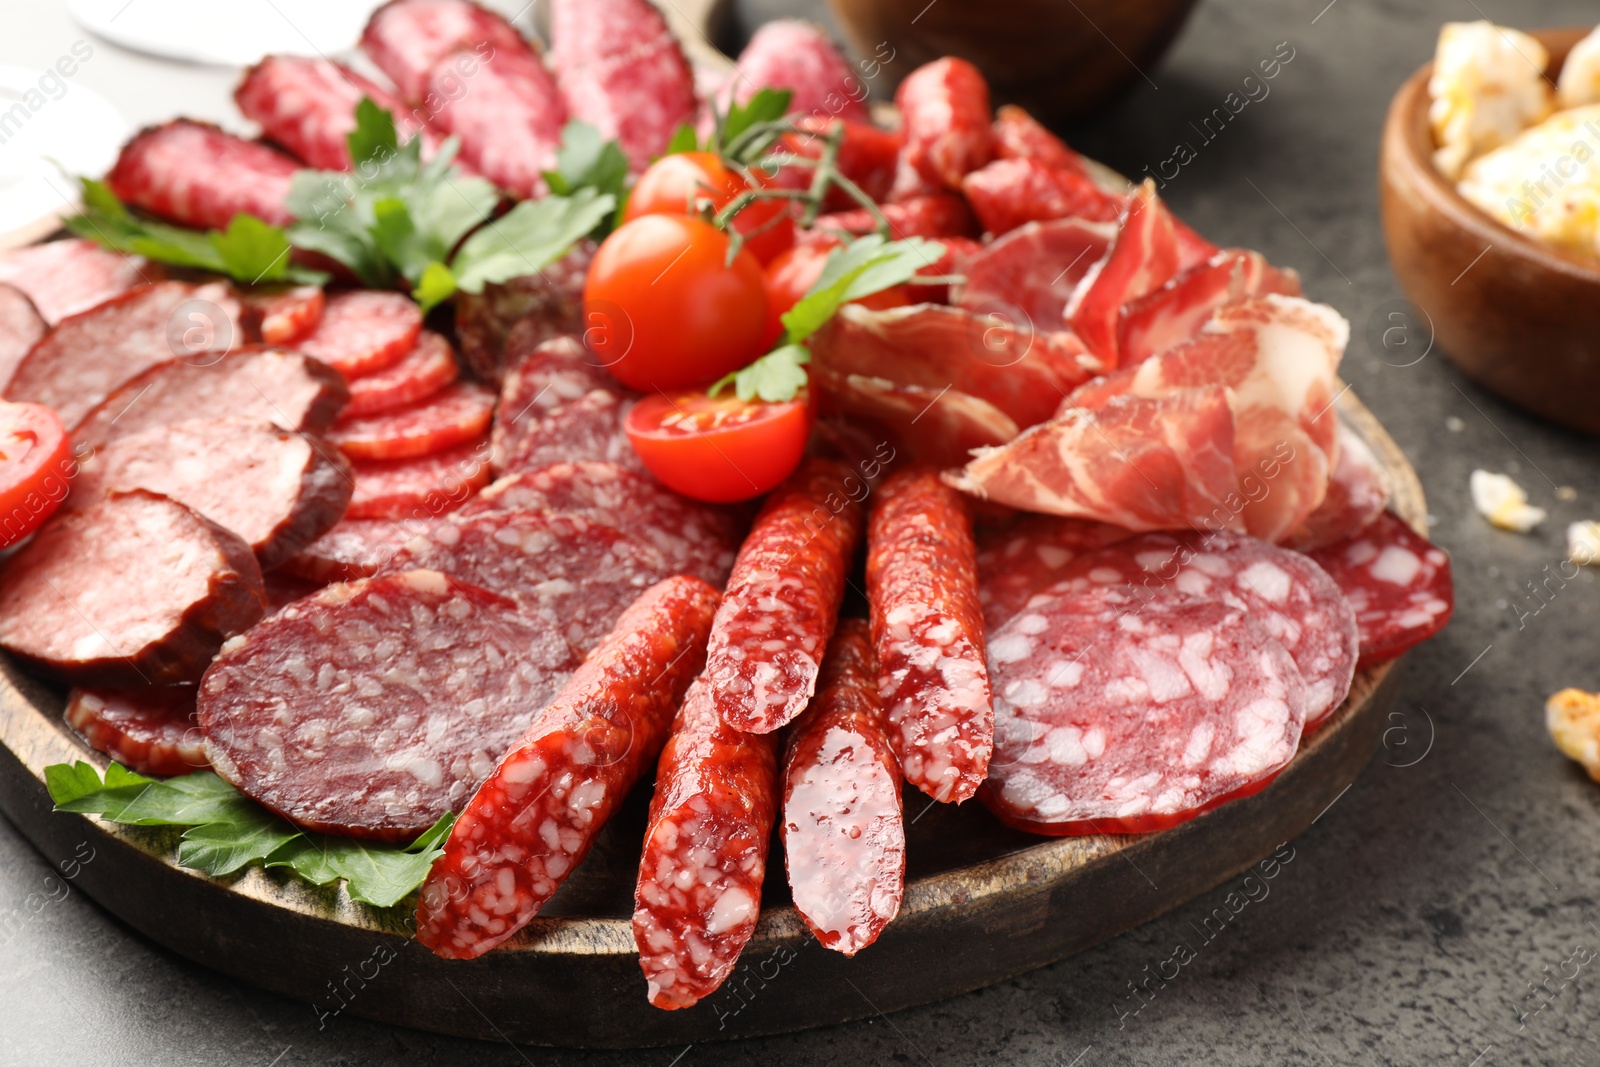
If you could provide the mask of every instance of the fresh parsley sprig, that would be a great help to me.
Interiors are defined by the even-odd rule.
[[[45,767],[46,783],[56,810],[90,814],[124,825],[185,827],[178,844],[177,863],[215,877],[231,875],[250,865],[288,869],[307,881],[320,886],[345,881],[351,900],[382,908],[392,907],[418,888],[438,856],[455,817],[448,813],[409,845],[403,847],[302,832],[238,792],[233,786],[210,771],[162,780],[148,779],[115,763],[109,766],[103,780],[93,766],[81,760],[73,764],[57,764]]]
[[[328,275],[291,262],[291,243],[284,230],[247,213],[234,216],[226,230],[199,231],[135,217],[103,182],[81,178],[83,210],[63,223],[75,235],[120,252],[139,255],[153,261],[226,275],[246,284],[284,281],[305,284],[322,284]]]
[[[777,347],[749,365],[722,378],[707,389],[712,397],[731,385],[739,400],[747,402],[757,398],[769,402],[791,401],[808,382],[805,366],[811,358],[806,342],[845,304],[910,281],[922,270],[938,262],[944,253],[944,245],[918,237],[889,242],[877,233],[860,237],[830,254],[818,279],[798,302],[780,318],[786,332]]]

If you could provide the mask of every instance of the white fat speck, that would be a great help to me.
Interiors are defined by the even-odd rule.
[[[1403,547],[1390,545],[1384,548],[1369,568],[1369,572],[1375,579],[1400,586],[1410,585],[1424,565],[1415,553]]]
[[[1084,746],[1082,733],[1078,728],[1071,726],[1063,726],[1051,730],[1045,737],[1045,744],[1052,762],[1065,766],[1078,766],[1087,762],[1089,755]]]
[[[1129,657],[1138,669],[1152,700],[1160,705],[1191,694],[1193,689],[1183,671],[1167,656],[1142,648],[1129,649]]]
[[[1284,603],[1292,590],[1293,584],[1291,576],[1271,561],[1263,560],[1250,565],[1239,577],[1242,585],[1270,602],[1278,604]]]
[[[1018,662],[1028,657],[1033,651],[1034,643],[1026,634],[1013,632],[1001,636],[990,644],[988,650],[990,660],[997,664],[1004,664]]]
[[[707,917],[706,932],[713,936],[722,934],[749,921],[755,913],[756,903],[747,889],[737,886],[726,890],[719,896]]]

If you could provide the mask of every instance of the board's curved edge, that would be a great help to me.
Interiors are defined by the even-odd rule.
[[[722,992],[693,1010],[667,1013],[646,1005],[629,922],[623,918],[538,920],[517,940],[476,962],[440,961],[411,942],[404,909],[376,910],[353,903],[342,890],[322,890],[258,869],[224,882],[173,865],[173,834],[108,824],[94,817],[52,812],[42,775],[46,764],[84,758],[104,770],[106,758],[88,751],[47,708],[54,702],[46,688],[5,662],[0,673],[0,808],[51,861],[65,860],[87,841],[100,861],[82,864],[76,885],[134,928],[192,960],[280,993],[314,1002],[312,1007],[471,1037],[593,1047],[630,1047],[755,1036],[847,1021],[951,996],[1059,960],[1152,919],[1237,874],[1304,830],[1358,775],[1377,746],[1385,713],[1397,687],[1398,661],[1358,674],[1350,697],[1268,789],[1158,835],[1048,839],[998,858],[909,882],[900,918],[859,958],[848,959],[817,947],[791,906],[765,911],[739,969]],[[1413,468],[1371,413],[1347,390],[1339,407],[1394,476],[1394,510],[1425,533],[1426,504]],[[381,952],[386,958],[376,996],[339,996],[344,969]],[[963,952],[959,967],[949,959],[952,946]]]

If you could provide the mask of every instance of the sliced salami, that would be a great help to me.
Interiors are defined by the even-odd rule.
[[[894,99],[902,117],[906,139],[896,184],[897,199],[930,186],[959,190],[964,176],[991,161],[995,148],[990,116],[989,88],[981,73],[969,61],[947,56],[916,69],[900,84]]]
[[[143,489],[171,497],[245,540],[265,570],[293,556],[333,527],[341,519],[351,498],[353,482],[348,464],[326,443],[306,435],[287,432],[269,425],[234,419],[196,419],[117,438],[86,461],[68,506],[86,506],[105,493]]]
[[[196,689],[192,686],[166,686],[137,689],[74,689],[69,693],[64,713],[65,721],[93,748],[141,775],[163,777],[183,775],[210,767],[196,713]]]
[[[125,203],[190,227],[225,230],[236,214],[251,214],[280,227],[295,221],[287,206],[290,183],[301,166],[293,158],[263,144],[244,140],[209,124],[182,119],[144,129],[124,146],[105,183]]]
[[[516,601],[525,612],[548,621],[581,653],[590,652],[611,629],[621,614],[644,590],[674,573],[655,549],[611,527],[570,516],[511,511],[485,513],[438,525],[409,541],[379,573],[421,567],[438,570]]]
[[[355,462],[353,466],[354,489],[346,515],[352,519],[396,519],[423,520],[453,512],[468,502],[477,491],[489,483],[488,440],[484,438],[443,451],[411,459]]]
[[[824,946],[851,956],[872,943],[897,913],[902,899],[905,868],[905,831],[901,795],[901,771],[887,732],[868,625],[861,619],[841,619],[830,644],[816,697],[791,729],[785,749],[782,833],[790,888],[797,911]]]
[[[1241,608],[1164,589],[1148,600],[1122,588],[1098,587],[1080,592],[1050,592],[996,631],[988,645],[996,705],[996,750],[981,798],[1002,821],[1029,832],[1053,835],[1150,832],[1181,823],[1218,804],[1263,789],[1296,753],[1305,717],[1304,686],[1290,654]]]
[[[411,538],[429,531],[444,519],[420,520],[409,518],[399,521],[346,518],[283,564],[282,569],[293,575],[322,584],[350,581],[371,576],[386,565]]]
[[[575,656],[552,628],[519,612],[511,602],[433,571],[414,570],[333,586],[289,606],[224,647],[199,686],[198,713],[210,761],[218,773],[254,799],[304,829],[385,841],[409,841],[447,812],[461,808],[509,747],[578,666]]]
[[[1318,724],[1340,706],[1348,692],[1358,656],[1357,622],[1351,605],[1328,574],[1309,557],[1254,538],[1225,533],[1144,534],[1077,558],[1059,572],[1051,592],[1106,586],[1130,586],[1141,599],[1165,588],[1242,608],[1290,652],[1305,684],[1307,729]]]
[[[29,298],[19,288],[0,282],[0,383],[8,382],[27,353],[48,329],[48,325],[40,315]]]
[[[160,279],[161,272],[142,258],[109,251],[85,239],[65,238],[0,253],[0,282],[14,286],[26,294],[48,324],[54,325],[66,317],[80,313],[133,288]]]
[[[778,804],[776,737],[738,731],[721,720],[704,676],[690,686],[659,761],[636,888],[633,927],[650,1003],[661,1009],[688,1008],[718,989],[731,973],[757,922],[768,847]]]
[[[258,285],[243,289],[240,294],[244,307],[244,324],[247,331],[268,345],[292,345],[308,335],[320,322],[325,310],[326,301],[322,288],[316,285]]]
[[[460,371],[449,342],[439,334],[424,329],[419,335],[414,348],[398,362],[384,369],[352,379],[349,384],[350,400],[344,411],[344,416],[352,418],[392,411],[428,398],[455,381]]]
[[[138,288],[62,321],[26,355],[3,392],[8,399],[30,401],[53,407],[66,425],[73,426],[117,387],[154,366],[177,357],[203,364],[215,361],[239,336],[240,305],[224,284],[194,286],[179,282],[161,282]]]
[[[866,486],[846,464],[812,457],[769,495],[736,559],[708,646],[706,677],[722,719],[737,729],[759,733],[773,732],[799,714],[812,697],[825,649],[835,625],[847,577],[863,532],[864,509],[858,500],[866,495]]]
[[[585,462],[557,464],[499,479],[462,508],[461,515],[500,510],[516,510],[570,515],[625,530],[654,546],[675,572],[697,574],[720,588],[731,568],[743,525],[735,511],[693,501],[670,490],[654,480],[611,463]]]
[[[483,44],[480,55],[528,50],[528,44],[506,19],[468,0],[392,0],[375,10],[362,34],[361,47],[395,85],[404,100],[421,104],[427,94],[429,74],[441,58],[459,49],[472,49]]]
[[[529,922],[589,851],[597,834],[663,746],[679,701],[699,669],[718,594],[696,579],[678,576],[650,589],[626,611],[609,637],[583,664],[524,735],[504,755],[457,820],[419,895],[416,939],[445,958],[476,958],[510,937]]]
[[[371,290],[358,290],[335,294],[327,299],[323,314],[315,329],[299,341],[297,347],[304,353],[320,360],[351,379],[371,374],[398,363],[416,346],[421,329],[422,320],[420,308],[403,294]]]
[[[876,488],[868,526],[866,576],[879,683],[891,740],[907,781],[938,801],[959,803],[971,798],[984,780],[993,743],[993,715],[970,515],[962,495],[944,484],[934,468],[910,468],[893,473]]]
[[[635,170],[643,170],[654,157],[662,153],[679,125],[693,124],[697,107],[693,71],[660,11],[647,0],[551,0],[550,15],[553,67],[570,117],[595,125],[605,139],[616,139]]]
[[[1366,442],[1347,426],[1340,423],[1337,441],[1337,457],[1323,501],[1285,541],[1287,546],[1306,553],[1356,536],[1386,510],[1391,494],[1389,476]]]
[[[545,342],[514,362],[502,385],[492,437],[496,471],[534,470],[563,461],[607,461],[636,470],[643,470],[623,430],[623,421],[633,397],[612,379],[574,338],[563,337]]]
[[[553,168],[567,112],[553,78],[537,55],[524,48],[501,50],[485,56],[470,48],[444,55],[430,72],[428,100],[439,104],[429,109],[440,128],[459,139],[461,158],[477,172],[518,197],[529,198],[548,192],[542,173]],[[515,129],[516,136],[505,136],[507,129]]]
[[[1383,512],[1355,536],[1310,553],[1340,587],[1354,608],[1360,634],[1360,670],[1392,659],[1443,629],[1453,614],[1454,600],[1453,581],[1449,557],[1390,511]]]
[[[263,134],[311,167],[322,170],[343,171],[352,167],[346,138],[356,127],[355,109],[364,96],[391,113],[402,138],[415,132],[416,123],[389,92],[342,64],[322,58],[287,55],[269,55],[248,70],[233,94],[241,113],[261,126]]]
[[[477,384],[458,382],[415,404],[369,416],[343,419],[332,428],[327,437],[354,460],[390,460],[429,455],[474,441],[488,432],[494,409],[494,395]]]
[[[175,359],[158,364],[121,385],[77,424],[72,433],[77,445],[98,449],[111,440],[194,418],[199,413],[216,412],[250,421],[274,424],[283,430],[322,434],[332,425],[349,395],[342,376],[319,361],[297,352],[277,348],[245,347],[213,360]]]
[[[588,240],[578,242],[566,256],[538,272],[484,285],[481,294],[458,293],[455,298],[455,326],[463,360],[475,375],[494,386],[500,385],[509,361],[556,337],[582,333],[581,311],[584,282],[596,246]],[[510,345],[513,328],[516,332],[516,345]]]
[[[789,113],[821,119],[838,118],[859,122],[871,121],[865,101],[868,90],[847,58],[816,23],[794,19],[778,19],[760,24],[737,59],[736,72],[728,81],[734,97],[741,104],[762,87],[790,91]]]
[[[1105,252],[1112,235],[1111,227],[1102,223],[1070,218],[1024,224],[980,249],[961,266],[966,280],[954,302],[959,306],[985,316],[992,322],[997,312],[1003,321],[1046,332],[1063,328],[1065,307],[1075,287]]]
[[[983,607],[986,630],[991,633],[1022,609],[1030,599],[1060,580],[1066,567],[1081,556],[1134,536],[1132,532],[1119,526],[1047,515],[1029,515],[1001,527],[983,531],[977,537],[976,563],[980,601]]]
[[[112,495],[86,509],[58,514],[0,568],[0,645],[38,670],[75,683],[131,687],[196,681],[225,639],[253,625],[264,612],[261,570],[247,543],[173,500],[143,491]]]

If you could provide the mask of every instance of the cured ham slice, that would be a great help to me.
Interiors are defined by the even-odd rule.
[[[980,314],[1001,314],[1014,323],[1026,322],[1039,329],[1055,329],[1063,322],[1064,310],[1076,286],[1105,253],[1116,231],[1112,225],[1080,219],[1059,219],[1022,225],[968,257],[959,270],[967,280],[953,303],[960,307]]]
[[[1365,441],[1349,427],[1340,424],[1337,437],[1337,457],[1323,502],[1306,519],[1284,543],[1290,547],[1307,553],[1355,537],[1386,509],[1391,493],[1388,475]]]
[[[1119,223],[1117,235],[1105,256],[1089,270],[1070,299],[1066,313],[1068,323],[1088,348],[1109,369],[1119,366],[1118,331],[1122,306],[1163,286],[1179,269],[1179,246],[1175,220],[1156,194],[1153,181],[1148,180],[1131,197]]]
[[[1217,309],[1270,293],[1292,296],[1303,295],[1297,272],[1272,267],[1259,252],[1229,248],[1178,274],[1160,288],[1123,307],[1119,331],[1119,365],[1130,366],[1193,337]]]
[[[1070,334],[1039,332],[978,316],[961,309],[929,304],[875,311],[847,303],[811,342],[814,365],[844,374],[856,374],[939,390],[949,387],[990,403],[1022,428],[1047,420],[1063,397],[1089,378],[1091,372],[1080,359],[1083,351]]]
[[[1205,385],[1226,386],[1235,418],[1234,456],[1246,499],[1242,511],[1247,532],[1264,540],[1278,542],[1293,531],[1322,503],[1337,453],[1336,374],[1348,337],[1348,323],[1333,308],[1292,297],[1271,295],[1217,310],[1192,340],[1077,390],[1070,403],[1095,411],[1116,395],[1159,397]]]
[[[997,109],[993,125],[995,152],[999,159],[1028,159],[1041,163],[1052,170],[1073,172],[1085,177],[1091,177],[1081,156],[1021,107],[1014,105],[1003,105]]]
[[[1086,176],[1074,171],[1054,170],[1033,159],[1004,159],[994,161],[964,177],[960,186],[988,232],[1002,235],[1028,222],[1071,217],[1110,222],[1115,221],[1122,208],[1122,199],[1107,193]]]
[[[991,404],[954,389],[939,389],[898,383],[871,376],[839,373],[813,366],[810,377],[834,413],[854,423],[865,421],[887,432],[912,459],[943,467],[966,464],[973,450],[1000,445],[1016,437],[1018,425]]]
[[[979,451],[962,471],[945,475],[951,485],[983,498],[1026,510],[1095,520],[1139,531],[1188,528],[1241,530],[1239,473],[1235,465],[1234,417],[1226,387],[1210,385],[1153,396],[1117,396],[1095,410],[1070,409],[1055,420],[1031,428],[1007,444]]]

